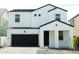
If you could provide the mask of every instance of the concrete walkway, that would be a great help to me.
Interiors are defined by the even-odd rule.
[[[67,50],[62,50],[54,49],[50,49],[46,48],[48,49],[44,48],[46,49],[41,49],[37,51],[37,54],[79,54],[79,51]]]

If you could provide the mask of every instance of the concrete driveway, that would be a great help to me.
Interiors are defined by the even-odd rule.
[[[35,47],[2,47],[4,48],[0,48],[0,54],[36,54],[39,48]]]
[[[47,48],[43,47],[45,48],[33,47],[2,47],[4,48],[0,48],[0,54],[79,54],[79,51],[66,50],[62,50],[52,49]]]

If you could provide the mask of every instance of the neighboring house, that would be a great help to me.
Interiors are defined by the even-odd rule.
[[[7,35],[7,31],[8,21],[8,14],[7,9],[1,8],[0,9],[0,36],[6,36]]]
[[[43,47],[58,48],[72,48],[71,43],[71,39],[73,36],[73,26],[67,23],[67,10],[63,9],[59,7],[53,6],[55,5],[48,4],[46,5],[36,9],[16,9],[9,11],[9,22],[7,34],[7,46],[18,46],[33,47]]]
[[[69,22],[69,23],[75,27],[73,27],[74,31],[74,36],[75,36],[79,37],[79,14],[77,14],[77,15],[70,19]]]

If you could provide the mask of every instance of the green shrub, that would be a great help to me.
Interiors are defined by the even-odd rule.
[[[72,42],[74,50],[75,49],[78,47],[78,40],[76,36],[73,36]]]

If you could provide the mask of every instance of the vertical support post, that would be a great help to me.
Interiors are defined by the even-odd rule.
[[[44,32],[42,31],[40,31],[39,39],[39,43],[40,47],[44,47]]]
[[[74,35],[72,34],[74,34],[73,30],[69,30],[69,35],[70,39],[69,37],[70,41],[70,48],[73,48],[73,45],[72,40]]]
[[[55,30],[55,48],[59,48],[59,31],[57,30]]]

